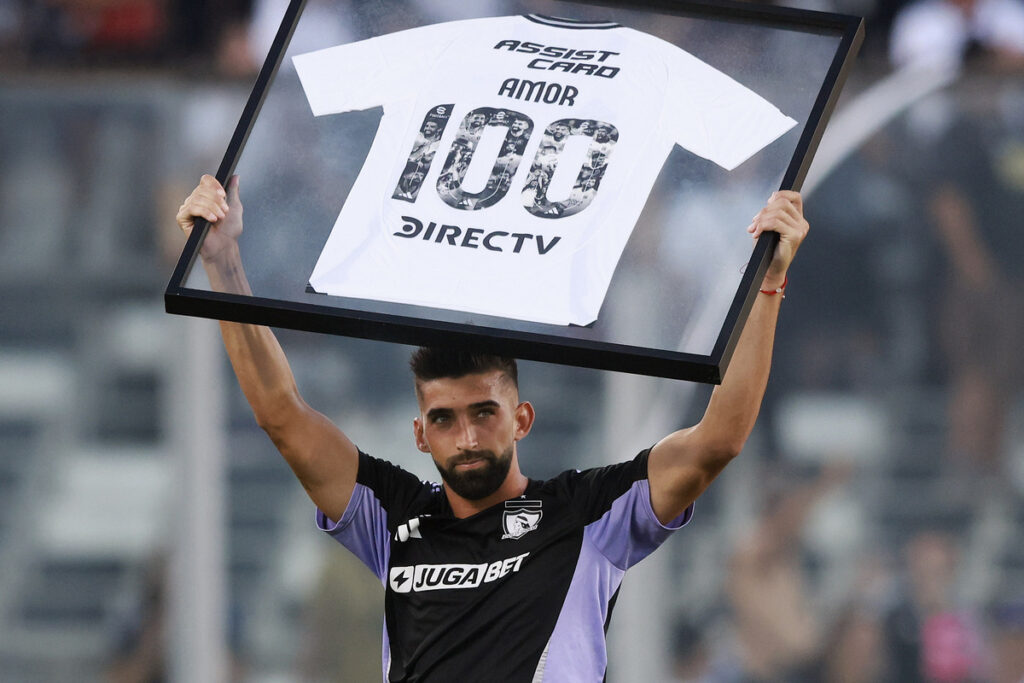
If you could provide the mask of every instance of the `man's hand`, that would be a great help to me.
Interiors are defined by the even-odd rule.
[[[204,261],[210,261],[226,253],[226,250],[235,245],[242,231],[242,207],[239,195],[239,180],[237,175],[230,178],[226,191],[212,175],[203,175],[198,185],[180,207],[177,216],[177,223],[187,237],[191,234],[196,217],[205,219],[212,225],[201,246],[200,255]]]
[[[747,230],[755,240],[764,232],[777,232],[780,238],[760,289],[773,290],[783,286],[789,266],[792,262],[799,247],[808,233],[809,226],[803,215],[802,195],[793,191],[779,191],[772,194],[766,206],[756,214]]]

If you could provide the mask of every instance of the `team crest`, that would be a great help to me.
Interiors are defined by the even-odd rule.
[[[503,534],[501,539],[518,539],[537,528],[543,515],[541,507],[543,501],[535,500],[520,500],[505,501],[506,508],[503,514],[502,523]]]

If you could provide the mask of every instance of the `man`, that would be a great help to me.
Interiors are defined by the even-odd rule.
[[[426,120],[415,140],[407,162],[400,177],[399,184],[394,197],[404,199],[414,200],[422,184],[423,179],[431,164],[438,145],[440,141],[441,127],[436,121]]]
[[[530,137],[529,133],[533,127],[527,119],[517,117],[512,120],[510,127],[510,133],[506,141],[503,154],[515,154],[521,157],[523,154]]]
[[[399,468],[360,452],[346,434],[302,400],[279,342],[267,327],[221,322],[226,350],[259,425],[268,433],[316,505],[318,525],[362,559],[385,585],[384,677],[388,681],[601,681],[607,668],[604,631],[622,575],[691,518],[693,502],[742,447],[753,426],[768,377],[776,319],[789,265],[808,229],[797,192],[777,192],[747,229],[755,239],[765,231],[779,232],[780,240],[723,384],[715,389],[701,423],[671,434],[625,463],[582,472],[569,471],[550,481],[529,480],[520,469],[515,445],[531,431],[534,407],[519,398],[514,360],[439,349],[420,349],[412,358],[419,411],[412,425],[417,448],[431,456],[444,484],[426,484]],[[237,243],[242,225],[237,176],[224,188],[206,175],[178,212],[178,225],[188,234],[197,216],[213,224],[201,247],[202,260],[214,290],[249,294]]]
[[[460,146],[466,148],[474,148],[480,138],[487,123],[487,116],[483,112],[477,111],[461,124],[453,142],[453,147]]]
[[[564,146],[566,138],[569,136],[569,128],[564,122],[560,121],[547,128],[543,135],[538,150],[537,157],[543,167],[554,168],[556,158]]]

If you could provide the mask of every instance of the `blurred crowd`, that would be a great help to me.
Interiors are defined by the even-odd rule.
[[[7,0],[0,5],[0,54],[6,67],[27,65],[72,67],[121,66],[158,67],[199,71],[230,76],[248,75],[260,66],[288,0]],[[882,55],[888,50],[897,65],[916,59],[947,59],[989,48],[1010,62],[1022,52],[1020,7],[1017,0],[791,0],[786,2],[759,2],[863,16],[867,22],[867,55]],[[409,0],[391,0],[387,5],[406,5],[408,12],[417,12],[425,3]],[[893,44],[888,46],[889,28],[893,26]]]
[[[0,53],[6,66],[74,67],[123,66],[179,68],[208,71],[209,62],[215,62],[217,71],[226,75],[248,74],[253,68],[253,56],[246,52],[252,2],[247,0],[52,0],[6,0],[0,8]]]
[[[719,593],[695,607],[681,605],[671,641],[674,680],[708,683],[829,682],[1021,683],[1024,678],[1024,390],[1021,217],[1024,213],[1024,0],[793,0],[776,4],[865,16],[868,34],[852,84],[863,90],[901,70],[962,72],[955,85],[912,103],[840,165],[806,202],[814,234],[796,263],[779,334],[774,375],[765,403],[759,496],[740,532],[725,537]],[[265,56],[288,0],[0,0],[0,74],[18,69],[141,69],[250,81]],[[150,114],[128,108],[110,124],[91,104],[55,117],[47,144],[64,150],[47,163],[35,142],[14,140],[18,121],[46,121],[28,106],[0,134],[6,157],[0,168],[0,192],[9,225],[41,225],[18,239],[0,230],[0,263],[11,268],[65,239],[50,226],[73,218],[57,213],[60,205],[77,206],[76,221],[103,223],[111,203],[82,195],[88,169],[109,171],[139,190],[134,215],[166,225],[197,167],[213,168],[222,146],[159,177],[133,168],[126,145],[149,145]],[[299,607],[305,636],[296,658],[305,680],[370,680],[362,665],[376,662],[379,626],[375,588],[343,589],[367,575],[345,557],[330,557],[312,595]],[[873,459],[853,457],[856,443],[837,442],[795,462],[792,421],[782,408],[797,396],[854,398],[884,410],[888,449]],[[161,578],[147,575],[143,591],[118,621],[108,668],[111,680],[162,681],[164,662],[157,641],[163,599]],[[861,538],[828,531],[829,514],[864,520]],[[5,319],[5,343],[33,344],[24,320]],[[709,517],[728,506],[726,488],[716,485],[698,510]],[[237,116],[234,99],[223,112],[197,108],[196,121]],[[236,655],[245,650],[241,616],[231,626]],[[48,191],[37,203],[25,177],[42,178]],[[309,394],[335,390],[313,370]],[[388,0],[418,13],[433,0]],[[151,256],[146,267],[163,275],[168,265]],[[396,365],[389,359],[371,361],[367,373]],[[81,150],[68,152],[60,143],[74,136]],[[159,245],[141,241],[136,253],[159,251]],[[97,160],[87,148],[112,150]]]
[[[955,533],[939,527],[915,532],[899,549],[876,549],[852,560],[853,579],[839,603],[826,609],[820,597],[822,572],[816,570],[804,536],[817,502],[845,477],[833,469],[795,486],[765,509],[758,523],[733,548],[719,605],[698,616],[688,612],[675,624],[672,640],[675,681],[714,683],[805,682],[864,683],[942,682],[957,683],[992,681],[1016,683],[1024,679],[1024,598],[1003,599],[984,606],[963,597],[964,543]]]

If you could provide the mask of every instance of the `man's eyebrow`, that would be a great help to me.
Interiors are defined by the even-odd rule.
[[[477,409],[487,407],[500,407],[500,404],[496,400],[490,399],[483,401],[474,403],[470,405],[470,409]]]
[[[490,407],[500,407],[500,403],[498,401],[491,399],[473,403],[467,407],[471,410],[475,410]],[[450,415],[455,412],[452,408],[441,407],[428,410],[426,414],[427,418]]]

